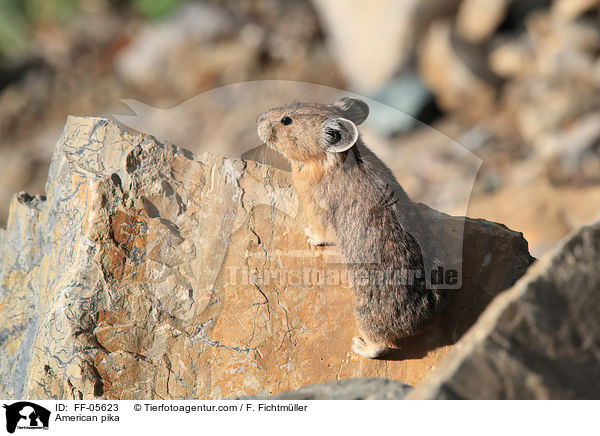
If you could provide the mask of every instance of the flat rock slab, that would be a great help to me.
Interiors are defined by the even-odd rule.
[[[207,154],[197,156],[177,147],[160,143],[150,136],[128,133],[106,119],[69,117],[53,158],[44,198],[20,194],[13,197],[7,229],[0,232],[0,396],[7,398],[51,399],[213,399],[249,395],[267,395],[292,390],[308,384],[360,377],[386,378],[414,385],[430,372],[497,293],[512,285],[533,262],[522,235],[496,223],[438,215],[449,240],[464,234],[462,288],[452,293],[452,301],[423,337],[413,339],[391,360],[369,361],[350,352],[351,338],[358,333],[353,317],[353,294],[344,279],[344,269],[335,247],[310,250],[302,231],[305,221],[288,173],[261,164]]]

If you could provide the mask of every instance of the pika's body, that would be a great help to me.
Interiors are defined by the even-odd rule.
[[[275,108],[258,117],[258,131],[260,138],[269,146],[284,154],[291,162],[293,183],[308,219],[308,227],[304,230],[311,245],[337,244],[355,280],[353,286],[355,297],[355,316],[362,338],[354,337],[353,350],[364,357],[375,358],[384,354],[388,348],[396,348],[399,342],[415,333],[426,325],[440,305],[440,292],[427,287],[427,261],[435,263],[435,250],[424,250],[427,230],[415,206],[398,183],[389,169],[362,142],[356,126],[365,120],[369,112],[367,104],[355,98],[343,98],[331,105],[296,103]]]

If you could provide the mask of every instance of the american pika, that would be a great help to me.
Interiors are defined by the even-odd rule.
[[[427,286],[426,276],[433,266],[426,268],[426,261],[436,263],[435,255],[426,255],[422,245],[433,241],[426,237],[427,225],[412,202],[384,163],[367,148],[361,139],[357,127],[368,117],[369,107],[363,100],[345,97],[330,105],[295,103],[275,108],[258,117],[258,135],[264,143],[285,155],[291,162],[294,187],[307,216],[308,226],[305,230],[310,245],[337,245],[354,280],[352,285],[355,297],[355,317],[362,337],[354,337],[352,350],[368,359],[381,357],[391,348],[397,348],[400,341],[425,327],[442,303],[440,291]]]

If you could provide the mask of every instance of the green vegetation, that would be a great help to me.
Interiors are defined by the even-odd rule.
[[[80,13],[86,3],[95,2],[104,3],[115,11],[128,10],[144,18],[151,19],[159,19],[169,14],[185,0],[0,0],[0,64],[18,61],[26,56],[30,38],[36,26],[45,25],[61,25],[66,23],[75,15]]]
[[[132,0],[131,2],[134,10],[139,13],[139,14],[148,18],[160,18],[167,15],[183,2],[183,0]]]

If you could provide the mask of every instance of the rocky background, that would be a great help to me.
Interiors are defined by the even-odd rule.
[[[110,117],[110,113],[128,113],[120,99],[136,99],[154,107],[168,108],[215,87],[241,81],[275,79],[315,83],[352,91],[393,106],[433,127],[381,119],[369,142],[380,145],[380,152],[412,196],[435,206],[440,178],[444,178],[448,212],[499,221],[524,233],[536,257],[544,253],[569,232],[599,216],[600,185],[599,128],[600,46],[598,1],[590,0],[414,0],[369,2],[333,0],[295,1],[205,1],[201,2],[132,0],[11,0],[0,4],[0,221],[5,226],[9,200],[14,192],[43,193],[50,157],[68,114]],[[441,143],[451,138],[483,159],[467,208],[455,199],[471,188]],[[193,123],[200,125],[214,122],[207,114],[194,115]],[[258,111],[278,102],[260,101]],[[235,123],[235,113],[231,122],[221,120],[225,127]]]
[[[416,385],[440,363],[438,370],[408,396],[418,398],[597,398],[600,338],[594,291],[599,273],[598,225],[578,229],[600,217],[600,2],[596,0],[385,0],[373,2],[333,0],[289,1],[10,0],[0,3],[0,227],[0,299],[0,396],[40,398],[216,398],[277,393],[313,383],[358,377],[382,377]],[[257,163],[202,154],[202,148],[170,137],[163,138],[192,149],[195,155],[120,128],[106,119],[67,118],[68,114],[112,118],[111,114],[129,112],[121,99],[138,100],[157,108],[171,108],[199,94],[231,83],[267,79],[293,80],[344,89],[394,107],[414,118],[374,116],[375,122],[361,129],[413,198],[449,213],[488,220],[466,220],[466,279],[459,298],[479,297],[463,311],[447,313],[434,328],[432,343],[408,345],[407,354],[394,361],[367,362],[345,353],[354,328],[351,318],[337,319],[318,308],[345,307],[339,314],[350,314],[351,298],[346,288],[318,298],[307,288],[294,295],[277,286],[265,288],[254,282],[224,288],[224,267],[260,266],[261,270],[322,267],[322,252],[308,253],[303,261],[273,258],[278,249],[305,248],[292,214],[267,208],[274,196],[293,209],[295,204],[286,173]],[[240,121],[238,112],[191,112],[180,119],[182,132],[195,125],[224,133],[226,145],[254,135],[254,126]],[[492,299],[522,276],[531,262],[530,253],[543,260],[490,306],[469,334],[452,347]],[[459,156],[448,152],[448,144],[455,141],[481,159],[481,166],[465,167]],[[353,394],[357,397],[398,398],[406,389],[390,383],[391,394]],[[278,99],[258,98],[256,112],[286,101]],[[481,262],[492,251],[497,257],[483,269]],[[286,240],[276,239],[271,229],[277,228]],[[212,230],[203,235],[191,223]],[[368,381],[358,381],[357,386],[379,386]],[[344,332],[332,338],[331,326]],[[297,394],[319,396],[309,389]]]

